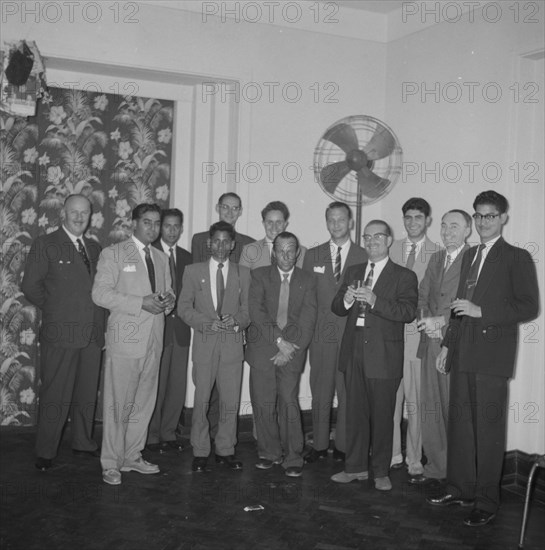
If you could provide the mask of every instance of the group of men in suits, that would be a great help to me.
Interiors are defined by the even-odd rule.
[[[243,359],[250,364],[250,388],[258,453],[257,468],[265,470],[281,463],[287,476],[300,477],[303,466],[328,457],[334,397],[338,400],[333,459],[345,462],[344,470],[331,477],[340,484],[373,478],[376,490],[391,490],[389,470],[402,463],[399,430],[404,409],[408,420],[406,458],[411,483],[424,484],[446,480],[445,491],[427,500],[435,506],[461,505],[474,507],[464,523],[474,527],[492,521],[499,504],[499,486],[505,441],[507,381],[512,376],[517,343],[517,326],[537,315],[538,291],[535,269],[529,253],[506,243],[500,235],[508,217],[507,199],[494,191],[485,191],[475,198],[473,219],[482,244],[470,249],[466,242],[471,232],[471,217],[463,210],[449,210],[441,219],[442,249],[425,236],[432,219],[430,206],[423,198],[411,198],[401,207],[407,238],[395,242],[388,222],[373,219],[364,227],[363,249],[351,241],[352,211],[344,202],[331,203],[324,212],[330,240],[306,251],[293,233],[286,232],[290,212],[280,200],[269,203],[260,213],[266,236],[258,242],[234,230],[242,211],[241,197],[231,192],[221,196],[216,207],[220,219],[206,233],[194,235],[191,255],[176,245],[183,230],[183,214],[177,209],[161,211],[156,205],[140,204],[133,211],[133,236],[102,251],[97,243],[83,237],[92,211],[88,199],[80,195],[68,196],[63,209],[63,228],[34,242],[28,257],[23,282],[24,295],[42,310],[39,420],[36,447],[38,469],[50,469],[67,417],[71,415],[74,454],[100,456],[105,483],[121,484],[121,472],[158,473],[160,468],[142,458],[144,445],[151,451],[181,450],[174,431],[183,408],[191,327],[193,331],[193,380],[196,388],[191,433],[194,472],[205,471],[213,444],[217,463],[235,470],[243,467],[235,455],[237,423]],[[305,454],[297,388],[309,348],[313,430],[311,450]],[[92,429],[106,308],[110,311],[106,332],[106,356],[104,374],[104,431],[101,451],[92,439]],[[497,416],[483,415],[483,406],[495,403]],[[61,403],[63,407],[51,419],[51,409]],[[216,401],[216,414],[208,411]],[[427,460],[422,464],[422,446]]]

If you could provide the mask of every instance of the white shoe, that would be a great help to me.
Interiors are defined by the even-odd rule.
[[[344,471],[338,473],[331,476],[331,480],[338,483],[347,483],[351,482],[355,480],[359,481],[363,481],[368,479],[368,473],[367,471],[356,473],[348,473]]]
[[[107,469],[102,472],[103,481],[108,484],[113,485],[117,485],[121,484],[121,474],[119,470],[113,468],[111,469]]]
[[[135,471],[144,474],[155,474],[160,472],[159,467],[155,464],[150,463],[145,460],[140,456],[137,460],[123,463],[125,464],[119,469],[123,472]]]

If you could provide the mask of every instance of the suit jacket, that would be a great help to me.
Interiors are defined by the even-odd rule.
[[[317,315],[316,286],[314,278],[309,274],[295,267],[290,280],[290,286],[288,306],[288,320],[284,329],[280,329],[276,322],[281,281],[280,273],[276,266],[266,266],[252,270],[249,303],[251,324],[247,333],[246,361],[254,368],[260,369],[275,368],[270,358],[279,351],[275,340],[280,337],[300,347],[288,365],[292,369],[302,372],[305,362],[306,350],[312,338]]]
[[[184,273],[181,293],[178,302],[178,314],[194,331],[192,358],[194,363],[211,363],[215,347],[219,341],[221,348],[221,357],[223,362],[232,362],[243,361],[243,343],[242,330],[246,328],[250,321],[248,309],[248,294],[250,283],[250,273],[248,269],[230,261],[221,313],[223,315],[230,314],[236,318],[240,327],[240,331],[216,332],[211,330],[211,325],[218,317],[213,301],[210,279],[209,261],[189,265]]]
[[[209,237],[209,231],[194,234],[191,245],[191,252],[193,260],[193,263],[197,263],[207,261],[211,256],[210,252],[207,245],[207,241]],[[239,263],[242,252],[244,246],[255,241],[252,237],[236,232],[235,239],[235,246],[230,255],[229,260],[234,263]]]
[[[265,238],[245,245],[241,253],[240,264],[249,268],[252,270],[260,267],[271,266],[271,258],[268,245]],[[296,264],[297,267],[302,268],[305,254],[307,250],[305,247],[300,245],[300,254]]]
[[[27,257],[22,285],[22,290],[26,298],[42,312],[40,339],[42,343],[68,348],[84,348],[93,340],[101,349],[104,344],[104,327],[106,314],[105,310],[95,305],[91,298],[91,291],[101,247],[98,242],[82,237],[91,266],[91,273],[88,272],[84,262],[76,247],[62,227],[52,233],[39,237],[34,241]]]
[[[312,274],[316,282],[316,289],[318,313],[315,328],[315,333],[318,337],[313,339],[312,344],[340,343],[347,317],[340,317],[332,312],[331,307],[332,302],[338,290],[342,284],[348,267],[367,261],[367,252],[352,241],[338,283],[334,276],[334,266],[332,262],[330,240],[306,251],[302,270]]]
[[[145,264],[133,239],[130,238],[122,242],[114,244],[103,250],[100,256],[92,292],[93,302],[110,310],[106,336],[106,347],[111,354],[134,358],[145,358],[148,348],[155,342],[163,343],[164,314],[155,315],[142,309],[143,297],[153,293]],[[172,291],[171,280],[167,257],[163,252],[151,247],[151,254],[154,265],[157,292]]]
[[[526,250],[510,245],[501,236],[490,250],[483,264],[471,301],[481,307],[482,317],[459,316],[451,318],[442,346],[448,347],[447,368],[453,367],[462,372],[470,372],[507,377],[512,377],[518,342],[518,324],[529,321],[537,316],[539,308],[539,295],[535,265],[531,256]],[[479,247],[474,246],[463,256],[457,296],[463,296],[470,267]],[[459,360],[453,363],[453,352],[456,348]]]
[[[344,281],[332,302],[332,310],[335,314],[348,317],[341,345],[339,361],[339,371],[345,372],[352,367],[353,353],[356,338],[364,338],[364,372],[367,377],[384,379],[401,378],[403,374],[404,336],[404,324],[414,320],[418,298],[418,282],[414,272],[389,260],[374,285],[373,292],[377,296],[375,306],[367,310],[365,321],[365,332],[356,334],[356,326],[358,310],[354,305],[347,310],[344,304],[344,296],[348,285],[354,280],[364,280],[367,263],[350,267],[345,274]]]
[[[176,294],[176,303],[171,314],[166,317],[165,322],[165,328],[164,339],[166,345],[175,341],[180,346],[189,347],[191,338],[191,334],[190,327],[177,315],[177,304],[181,291],[183,274],[186,266],[192,264],[192,256],[188,251],[176,245],[175,249],[176,251],[176,280],[171,282]],[[160,239],[153,243],[153,246],[164,252],[161,243]]]
[[[446,322],[442,328],[442,337],[445,336],[451,313],[450,304],[456,297],[459,281],[462,262],[462,258],[467,250],[469,250],[469,245],[466,244],[462,249],[448,269],[443,275],[445,260],[447,253],[445,249],[435,253],[431,257],[423,279],[420,284],[419,289],[418,311],[423,310],[425,315],[435,317],[442,316]],[[417,354],[418,358],[423,358],[430,341],[430,339],[423,331]]]

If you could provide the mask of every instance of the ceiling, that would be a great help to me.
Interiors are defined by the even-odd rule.
[[[335,3],[343,7],[373,12],[378,13],[387,14],[396,10],[401,9],[403,2],[395,0],[336,0]],[[330,0],[320,0],[326,2]]]

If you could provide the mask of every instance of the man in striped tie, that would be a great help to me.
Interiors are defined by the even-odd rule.
[[[344,460],[345,450],[345,395],[344,376],[338,369],[338,355],[346,318],[335,315],[331,310],[332,300],[343,282],[346,269],[353,265],[365,262],[368,258],[365,250],[351,240],[350,233],[354,226],[351,208],[344,202],[333,202],[326,208],[325,217],[330,239],[326,242],[308,250],[303,263],[303,270],[309,272],[316,280],[318,313],[313,339],[309,347],[310,371],[310,384],[312,395],[312,431],[313,447],[305,456],[305,463],[312,463],[327,457],[330,440],[330,426],[332,422],[333,400],[337,393],[337,411],[333,460]]]
[[[350,267],[347,271],[343,282],[332,303],[332,310],[335,314],[347,317],[339,358],[339,369],[344,373],[347,393],[346,406],[346,449],[345,470],[332,476],[332,480],[339,483],[367,480],[372,472],[376,489],[382,491],[391,490],[392,486],[388,475],[392,450],[393,416],[396,394],[403,373],[404,324],[413,320],[415,316],[418,294],[417,276],[412,271],[391,261],[388,254],[392,241],[391,230],[388,224],[381,220],[373,220],[365,228],[363,238],[369,262]]]

